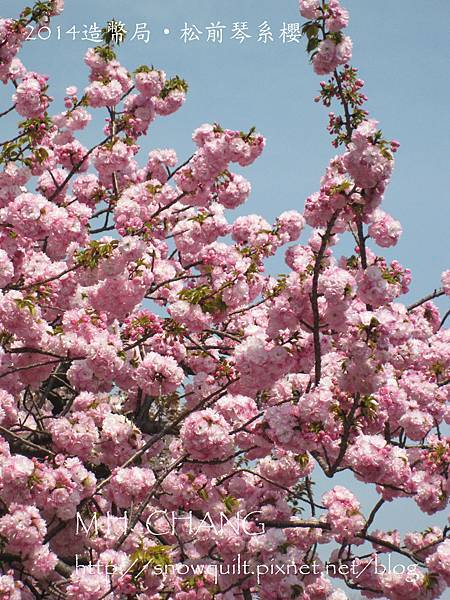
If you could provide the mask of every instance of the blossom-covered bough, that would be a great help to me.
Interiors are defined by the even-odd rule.
[[[368,598],[425,600],[442,597],[450,581],[450,544],[444,512],[447,504],[449,444],[447,440],[450,338],[433,298],[450,293],[450,270],[443,274],[443,287],[409,307],[399,301],[411,281],[410,271],[394,260],[389,265],[376,248],[395,246],[402,229],[380,206],[399,143],[386,141],[364,108],[363,81],[349,64],[353,43],[344,33],[349,14],[337,1],[301,0],[300,7],[314,71],[327,77],[316,100],[328,107],[338,104],[341,114],[331,114],[328,128],[339,154],[329,164],[316,192],[307,199],[304,212],[287,211],[272,224],[256,214],[229,220],[226,211],[242,204],[250,194],[250,183],[232,168],[251,164],[264,149],[264,138],[253,129],[243,133],[207,123],[194,131],[195,153],[183,163],[171,149],[156,149],[138,162],[139,143],[154,119],[174,112],[185,102],[186,82],[144,65],[130,74],[117,60],[110,27],[104,29],[103,44],[86,52],[89,82],[83,93],[70,86],[66,91],[65,112],[50,116],[47,77],[26,69],[16,56],[32,25],[38,28],[62,11],[62,0],[47,0],[23,11],[19,19],[0,19],[0,79],[11,88],[12,104],[0,114],[19,119],[18,133],[0,144],[0,207],[0,598],[91,600],[110,599],[256,599],[345,600],[348,587]],[[430,529],[404,533],[379,529],[384,504],[408,498],[430,517]],[[344,470],[376,490],[379,499],[374,507],[363,507],[353,491],[334,484],[320,499],[314,494],[313,477],[320,470],[330,479]],[[88,126],[94,108],[107,113],[107,124],[96,145],[86,149],[76,135]],[[265,273],[264,261],[291,242],[285,253],[288,274],[275,278]],[[354,255],[340,257],[333,252],[340,235],[355,237]],[[388,552],[403,569],[381,569],[381,558]],[[311,228],[309,240],[297,243],[305,224]]]

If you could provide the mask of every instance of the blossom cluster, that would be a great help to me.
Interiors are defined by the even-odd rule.
[[[109,27],[103,29],[100,45],[86,51],[87,83],[82,91],[71,85],[65,91],[63,112],[51,115],[50,79],[26,68],[17,56],[31,22],[37,29],[63,10],[62,0],[48,0],[23,11],[19,19],[0,19],[0,80],[11,87],[11,114],[19,119],[19,134],[0,146],[0,599],[11,600],[40,598],[76,600],[247,599],[343,600],[347,598],[318,557],[329,551],[327,564],[348,565],[338,584],[359,590],[365,598],[433,600],[443,596],[450,583],[449,527],[435,525],[448,504],[450,443],[445,434],[449,413],[450,336],[434,298],[450,294],[450,269],[442,274],[442,288],[408,307],[401,300],[412,280],[410,269],[382,255],[382,249],[396,246],[402,232],[401,224],[381,208],[399,144],[384,139],[376,121],[366,112],[362,81],[349,63],[353,44],[345,32],[350,14],[337,0],[299,0],[314,72],[328,76],[316,100],[343,107],[343,115],[331,114],[328,129],[341,153],[332,158],[316,192],[307,197],[304,210],[286,210],[271,223],[258,214],[233,216],[253,192],[242,171],[263,153],[266,139],[252,127],[244,132],[208,122],[194,129],[192,156],[181,162],[172,148],[154,148],[143,159],[140,147],[153,122],[180,109],[186,100],[187,82],[152,66],[141,65],[132,73],[119,62]],[[410,502],[431,519],[426,531],[383,531],[378,514],[385,502]],[[289,574],[273,569],[262,581],[253,573],[201,571],[188,577],[191,566],[230,564],[239,557],[253,566],[318,563],[318,572]],[[365,506],[351,486],[334,485],[317,499],[312,480],[319,469],[330,479],[342,471],[375,490],[376,506]],[[389,552],[412,564],[402,573],[376,570],[373,558]],[[97,122],[97,112],[106,118],[98,143],[87,148],[77,137]],[[267,260],[283,251],[287,272],[275,278],[267,271]],[[336,253],[340,236],[356,240],[353,255]],[[92,567],[106,564],[107,574]],[[168,510],[175,516],[168,528]]]

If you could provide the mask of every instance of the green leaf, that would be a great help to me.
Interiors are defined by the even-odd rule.
[[[75,262],[77,266],[82,266],[91,270],[97,267],[101,259],[105,259],[110,257],[120,241],[116,240],[113,240],[109,242],[100,242],[96,240],[91,241],[86,249],[80,250],[75,253]]]
[[[320,41],[318,37],[314,36],[315,37],[310,37],[307,46],[307,52],[311,52],[318,48]]]
[[[317,35],[319,31],[319,27],[317,23],[313,23],[303,29],[309,39],[313,37],[317,37]]]
[[[162,91],[160,95],[163,100],[173,91],[177,90],[182,91],[186,93],[188,90],[188,83],[183,79],[181,79],[178,75],[168,80],[167,80]]]
[[[232,514],[239,506],[239,500],[238,500],[233,496],[229,495],[222,498],[222,501],[225,507],[227,513]]]

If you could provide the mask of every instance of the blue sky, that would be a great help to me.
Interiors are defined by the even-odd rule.
[[[301,22],[296,0],[228,0],[220,3],[212,0],[133,0],[67,0],[64,15],[52,21],[52,35],[48,41],[30,41],[20,55],[27,67],[51,75],[50,93],[55,97],[54,110],[62,109],[63,91],[69,84],[84,89],[88,71],[81,60],[88,43],[64,33],[74,25],[78,31],[95,22],[101,26],[111,17],[123,20],[132,37],[136,23],[147,22],[150,30],[150,43],[127,40],[120,49],[119,60],[131,70],[143,63],[152,64],[170,75],[178,74],[187,80],[190,86],[187,102],[177,114],[155,121],[142,145],[144,156],[152,148],[173,146],[182,162],[193,150],[192,131],[203,122],[218,122],[226,127],[247,130],[254,125],[267,137],[267,146],[260,160],[244,171],[253,188],[251,198],[238,214],[259,213],[271,222],[283,210],[302,209],[307,196],[318,189],[319,181],[329,160],[335,153],[326,130],[327,110],[313,102],[320,80],[309,66],[303,43],[283,43],[278,37],[283,23]],[[351,16],[349,31],[354,43],[354,63],[365,81],[371,115],[378,120],[386,138],[401,141],[391,185],[386,192],[384,208],[402,222],[404,233],[397,247],[384,253],[412,270],[413,280],[407,301],[419,298],[440,285],[440,275],[449,265],[448,157],[449,153],[448,119],[449,87],[447,51],[447,28],[450,6],[446,0],[423,2],[416,0],[346,0]],[[411,502],[401,501],[382,508],[380,524],[386,528],[413,526],[419,528],[428,523]],[[218,22],[226,26],[223,44],[207,43],[205,27]],[[234,22],[247,22],[251,37],[243,43],[230,39]],[[200,41],[184,44],[180,37],[185,22],[203,31]],[[271,26],[274,42],[266,44],[257,41],[259,25],[265,21]],[[14,16],[24,4],[16,0],[1,1],[2,16]],[[281,255],[269,264],[273,273],[283,272],[285,268]],[[351,255],[353,246],[350,239],[344,239],[340,251]],[[366,486],[359,486],[366,501],[377,498]],[[9,107],[6,90],[0,90],[0,107]],[[87,132],[82,140],[87,144],[98,140],[94,132]],[[58,24],[63,38],[58,41]]]

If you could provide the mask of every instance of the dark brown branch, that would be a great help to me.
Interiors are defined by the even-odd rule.
[[[332,230],[339,214],[339,210],[336,210],[333,214],[329,222],[325,232],[322,237],[321,245],[317,255],[314,267],[312,290],[310,297],[313,315],[313,331],[315,362],[315,385],[319,384],[321,377],[321,354],[320,331],[320,316],[318,302],[318,289],[319,279],[322,263],[329,240],[332,234]]]
[[[11,112],[15,109],[16,105],[14,104],[8,109],[0,113],[0,118],[4,117],[5,116]]]
[[[5,437],[9,437],[17,443],[19,447],[22,446],[26,446],[44,456],[55,456],[55,453],[48,449],[44,447],[38,445],[25,438],[23,438],[10,430],[0,426],[0,431]]]
[[[344,430],[343,432],[338,456],[335,461],[326,475],[329,477],[333,477],[341,463],[344,457],[348,447],[348,443],[351,431],[353,424],[354,417],[357,409],[359,405],[359,394],[358,394],[349,412],[345,417],[344,426]]]
[[[408,306],[408,312],[409,312],[429,301],[441,296],[445,294],[443,287],[435,290],[432,293],[418,301]]]

